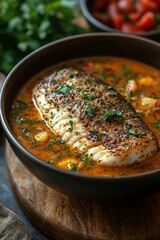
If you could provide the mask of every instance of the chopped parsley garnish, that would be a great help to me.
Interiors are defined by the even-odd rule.
[[[125,127],[128,132],[129,133],[137,137],[144,136],[146,136],[146,133],[140,132],[134,132],[136,131],[130,128],[130,127],[126,125]]]
[[[73,131],[73,121],[71,120],[69,120],[70,127],[69,127],[68,131],[71,132]]]
[[[44,120],[39,120],[41,119],[35,120],[26,119],[26,123],[30,124],[28,125],[37,124],[44,123]]]
[[[50,138],[50,141],[54,143],[60,142],[62,140],[60,138],[56,139],[57,138]]]
[[[45,151],[51,151],[53,148],[54,147],[50,144],[49,144],[44,148],[42,149]]]
[[[26,122],[27,121],[26,118],[20,117],[14,117],[14,122],[17,123],[21,124]]]
[[[119,87],[118,86],[117,91],[123,91],[125,89],[123,87]]]
[[[94,129],[92,129],[88,132],[90,132],[91,136],[94,140],[98,141],[100,138],[98,130]]]
[[[71,87],[67,84],[62,86],[61,86],[56,89],[56,93],[57,92],[61,94],[65,94],[68,93],[71,89]]]
[[[91,95],[89,95],[88,91],[83,91],[82,94],[83,99],[87,100],[88,101],[93,101],[95,98],[95,96]]]
[[[101,137],[97,134],[96,134],[94,135],[93,136],[94,140],[98,141],[100,138]]]
[[[101,75],[102,81],[105,81],[107,77],[110,77],[116,80],[119,80],[120,78],[120,76],[112,71],[113,70],[108,70],[110,71],[104,71]]]
[[[57,82],[57,81],[53,79],[51,82],[53,83],[53,84]]]
[[[97,133],[98,133],[98,130],[96,129],[91,129],[90,132]]]
[[[21,110],[22,110],[27,108],[27,104],[21,100],[17,100],[17,104],[16,108],[17,108]]]
[[[93,117],[94,116],[93,112],[94,110],[90,104],[86,109],[85,112],[89,117]]]
[[[54,161],[52,160],[51,159],[48,163],[52,165],[54,164]]]
[[[158,121],[155,121],[152,125],[159,130],[160,130],[160,120],[156,120]]]
[[[121,123],[123,119],[122,115],[122,111],[113,109],[113,110],[106,111],[103,115],[104,117],[105,115],[105,119],[108,120],[113,120],[118,123]]]
[[[21,110],[23,110],[27,108],[27,104],[24,102],[20,100],[17,100],[17,105],[13,107],[12,108],[12,115],[15,123],[20,123],[20,124],[25,122],[26,120],[25,118],[18,116],[21,112]]]
[[[67,157],[71,157],[71,155],[72,155],[70,151],[68,149],[67,153]]]
[[[131,91],[126,91],[126,95],[128,99],[129,98],[131,97]]]
[[[76,164],[75,163],[71,163],[70,161],[69,166],[69,170],[72,171],[76,172],[77,170]]]
[[[122,173],[118,176],[126,176],[128,175],[124,172],[125,173]]]
[[[66,145],[61,149],[64,150],[68,150],[69,148],[70,147]]]
[[[60,153],[58,156],[57,154],[57,159],[59,159],[59,161],[62,157],[62,155]]]
[[[113,85],[111,84],[107,86],[107,90],[108,88],[112,94],[113,93],[115,95],[117,95],[117,93],[115,89],[113,89]]]
[[[105,120],[103,119],[98,119],[93,122],[94,126],[96,124],[101,124],[105,123]]]
[[[23,132],[27,134],[28,133],[30,132],[30,128],[25,128],[21,130],[23,131]]]
[[[107,84],[107,89],[112,89],[113,88],[113,84],[109,84],[108,86]]]
[[[92,161],[88,158],[88,155],[83,155],[85,156],[82,156],[81,160],[87,165],[94,165],[94,162]]]
[[[21,124],[26,123],[30,125],[43,123],[45,121],[43,120],[38,120],[40,119],[36,120],[32,120],[21,117],[14,117],[14,122],[17,123]]]
[[[31,147],[33,148],[37,146],[37,141],[38,140],[34,139],[30,142]]]
[[[134,79],[136,77],[136,73],[131,69],[129,69],[126,65],[122,65],[122,71],[124,75],[128,78]]]
[[[101,77],[104,82],[108,76],[109,77],[111,73],[112,72],[108,72],[104,71],[103,73],[102,71]]]
[[[70,75],[69,77],[70,79],[74,78],[74,75]]]

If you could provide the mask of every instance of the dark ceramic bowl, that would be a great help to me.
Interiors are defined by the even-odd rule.
[[[82,12],[85,17],[94,30],[104,32],[112,32],[123,33],[122,31],[112,28],[111,27],[104,24],[97,20],[91,13],[91,9],[94,1],[92,0],[80,0],[80,4]],[[153,40],[160,41],[160,27],[156,29],[151,31],[140,33],[133,34],[136,35],[152,39]]]
[[[102,56],[106,55],[134,59],[143,62],[160,70],[160,44],[153,41],[130,35],[100,33],[98,34],[92,34],[80,35],[63,39],[49,44],[37,50],[22,60],[12,71],[8,76],[2,88],[1,97],[1,112],[0,116],[2,125],[6,134],[6,136],[13,150],[19,159],[30,172],[47,185],[54,189],[63,193],[77,197],[94,200],[117,199],[135,196],[158,191],[160,190],[160,169],[150,172],[133,176],[109,177],[103,177],[83,175],[72,172],[59,169],[40,160],[25,149],[18,141],[15,137],[9,123],[9,115],[12,102],[17,92],[24,83],[44,69],[52,65],[71,59],[80,58],[88,56]]]

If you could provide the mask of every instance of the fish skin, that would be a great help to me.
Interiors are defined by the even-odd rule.
[[[75,68],[66,68],[56,72],[45,78],[33,88],[33,101],[41,116],[45,121],[47,125],[55,134],[59,136],[73,149],[87,155],[90,159],[95,161],[99,164],[103,164],[107,166],[122,166],[131,165],[143,161],[158,151],[158,145],[157,140],[154,135],[139,116],[127,100],[126,100],[117,92],[107,84],[87,73]],[[112,119],[106,119],[105,112],[112,111],[116,111],[114,110],[121,112],[121,120],[118,124],[116,116]],[[129,133],[128,128],[139,134],[139,136]]]

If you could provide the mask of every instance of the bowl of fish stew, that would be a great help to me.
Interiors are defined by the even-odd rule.
[[[94,34],[94,33],[65,38],[46,45],[27,56],[14,68],[5,81],[1,94],[1,122],[11,147],[19,159],[29,171],[45,184],[62,193],[84,199],[97,200],[127,198],[159,191],[160,175],[160,155],[159,151],[160,137],[160,92],[159,88],[160,70],[160,44],[140,37],[123,34],[105,33]]]

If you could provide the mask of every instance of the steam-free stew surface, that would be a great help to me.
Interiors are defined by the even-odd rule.
[[[119,176],[136,174],[160,168],[160,154],[155,154],[155,156],[140,164],[127,167],[110,167],[100,166],[96,163],[88,159],[88,157],[76,152],[71,151],[69,147],[62,141],[60,137],[54,135],[41,118],[32,101],[32,89],[36,84],[55,70],[71,66],[75,66],[85,71],[90,73],[106,82],[112,86],[124,96],[132,105],[155,135],[160,145],[160,92],[159,88],[160,78],[160,72],[157,70],[138,62],[132,60],[109,57],[94,57],[64,63],[46,70],[26,83],[19,92],[14,100],[11,112],[11,126],[16,136],[25,148],[38,157],[49,164],[71,171],[92,175],[111,176]]]

